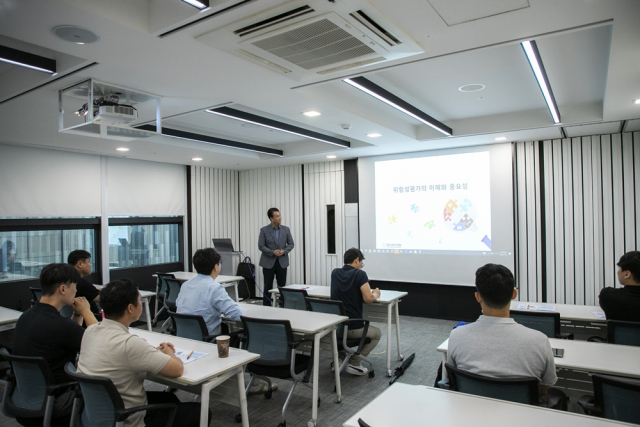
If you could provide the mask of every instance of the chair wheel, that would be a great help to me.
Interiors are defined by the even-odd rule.
[[[285,422],[278,424],[278,426],[276,427],[286,427],[286,422]]]
[[[242,418],[241,414],[237,414],[235,417],[235,421],[236,423],[240,423],[242,422]]]
[[[268,391],[264,393],[264,397],[267,399],[271,399],[272,395],[272,391]]]
[[[369,378],[374,378],[375,376],[375,374],[373,370],[368,373]]]
[[[152,327],[156,327],[158,322],[156,321],[152,321]]]

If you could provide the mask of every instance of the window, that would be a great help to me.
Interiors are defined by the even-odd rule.
[[[127,268],[178,262],[182,262],[182,245],[183,241],[182,234],[182,217],[140,218],[133,217],[129,218],[109,218],[109,269]]]

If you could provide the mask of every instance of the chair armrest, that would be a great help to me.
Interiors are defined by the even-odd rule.
[[[131,414],[136,413],[141,411],[152,410],[169,409],[169,415],[166,420],[166,427],[170,427],[173,422],[178,407],[178,403],[164,403],[160,404],[154,404],[138,406],[124,409],[116,411],[116,421],[118,422],[126,420]]]
[[[592,342],[607,343],[607,339],[599,336],[592,336],[587,339],[588,342]]]
[[[312,345],[313,345],[313,340],[307,339],[306,340],[294,341],[290,341],[288,344],[290,349],[296,349],[300,344],[304,343],[308,343]]]
[[[574,335],[575,334],[571,333],[562,332],[558,334],[557,333],[556,338],[561,339],[574,340]]]
[[[78,385],[78,382],[74,381],[73,382],[69,382],[53,385],[48,386],[46,392],[47,395],[52,396],[50,395],[55,395],[64,391],[64,389],[74,387]]]
[[[590,395],[583,395],[583,396],[579,398],[577,402],[579,406],[583,408],[585,414],[590,415],[595,415],[597,411],[596,409],[594,396]]]

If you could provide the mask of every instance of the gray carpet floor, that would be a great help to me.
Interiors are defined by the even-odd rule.
[[[339,426],[389,386],[389,377],[385,376],[386,356],[386,324],[374,324],[382,330],[382,339],[369,357],[374,364],[376,374],[374,378],[353,376],[345,373],[341,375],[342,403],[335,403],[334,382],[329,358],[320,357],[319,394],[322,400],[319,408],[318,426]],[[401,350],[405,358],[415,352],[415,358],[412,365],[398,381],[411,384],[433,385],[441,357],[435,348],[446,339],[456,322],[405,316],[400,316],[401,336]],[[293,382],[275,379],[280,389],[268,400],[261,396],[248,396],[248,406],[250,425],[256,427],[276,427],[280,421],[281,410]],[[297,385],[286,413],[286,421],[288,427],[306,426],[311,417],[311,389],[305,386]],[[211,427],[227,427],[238,426],[235,421],[235,416],[239,413],[238,408],[222,403],[212,402],[210,408],[213,414]],[[398,361],[394,333],[392,333],[392,369],[403,363]],[[17,422],[0,414],[0,427],[19,427]],[[192,401],[195,396],[178,390],[177,395],[182,401]],[[163,390],[162,386],[146,381],[145,387],[149,390]],[[0,391],[4,391],[0,385]]]

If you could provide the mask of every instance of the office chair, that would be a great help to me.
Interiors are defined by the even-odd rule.
[[[516,323],[520,324],[524,326],[544,333],[547,337],[552,338],[568,339],[573,340],[575,336],[571,333],[562,333],[560,330],[560,313],[556,312],[546,312],[526,311],[510,310],[510,317],[514,319]]]
[[[29,288],[33,296],[33,299],[31,300],[32,306],[37,302],[39,302],[42,295],[42,293],[41,288],[29,287],[31,288]]]
[[[449,378],[449,389],[454,391],[513,402],[562,410],[566,411],[568,404],[566,396],[558,390],[554,388],[545,398],[543,403],[539,397],[539,380],[534,377],[519,377],[497,378],[487,377],[458,369],[447,363],[445,365]]]
[[[338,351],[343,351],[347,353],[339,369],[340,374],[345,369],[348,364],[350,358],[354,356],[369,365],[369,377],[373,378],[375,375],[372,362],[366,357],[360,354],[364,345],[371,342],[371,338],[366,337],[370,321],[362,319],[350,319],[338,325],[336,332],[338,344]],[[311,311],[346,316],[343,302],[339,301],[316,298],[307,297],[306,300]],[[356,339],[347,339],[348,325],[356,322],[364,322],[363,332],[361,337]]]
[[[251,352],[260,354],[260,359],[248,364],[247,369],[251,376],[251,380],[246,384],[248,389],[255,375],[268,383],[268,390],[265,394],[265,398],[270,399],[272,394],[270,377],[285,379],[293,379],[293,385],[287,397],[282,410],[281,421],[278,427],[286,427],[285,412],[296,386],[300,382],[310,387],[310,384],[304,382],[302,373],[309,368],[310,356],[296,354],[296,348],[301,344],[312,340],[294,341],[291,326],[289,320],[265,319],[260,319],[241,316],[244,332],[243,348]]]
[[[175,279],[175,276],[172,274],[156,272],[158,282],[156,290],[156,297],[157,301],[162,302],[160,309],[155,315],[152,321],[152,325],[153,327],[157,326],[158,321],[161,314],[167,310],[164,305],[164,299],[167,287],[166,279]]]
[[[640,322],[632,322],[612,320],[607,320],[607,343],[632,346],[640,346]]]
[[[176,301],[180,291],[181,283],[178,279],[165,278],[166,285],[167,285],[163,302],[163,309],[166,309],[167,312],[176,312],[177,308]],[[170,316],[162,325],[162,332],[172,332],[175,327],[174,323],[172,327],[172,320]]]
[[[307,291],[300,289],[289,289],[282,287],[278,287],[279,292],[283,302],[283,308],[294,309],[298,310],[307,311],[308,309],[305,299],[308,297]]]
[[[0,355],[10,362],[11,370],[8,375],[2,403],[2,411],[4,415],[15,419],[23,426],[69,426],[69,417],[52,418],[55,395],[66,388],[74,386],[75,382],[53,385],[53,375],[45,359],[40,357],[27,357],[10,355],[6,348],[1,348]]]
[[[75,427],[123,427],[126,419],[132,414],[142,411],[157,410],[162,410],[166,412],[166,427],[170,427],[177,411],[178,403],[153,404],[126,408],[117,389],[109,378],[96,376],[90,376],[77,373],[76,368],[71,362],[64,367],[67,375],[79,383],[82,392],[75,397],[70,426]]]
[[[168,313],[175,326],[175,336],[201,341],[210,342],[216,337],[212,335],[209,335],[207,326],[202,316],[198,315],[181,314],[169,311]]]
[[[578,400],[578,404],[583,408],[586,414],[629,423],[640,424],[640,393],[640,381],[623,378],[606,376],[598,374],[593,374],[592,377],[594,396],[587,395],[583,396]]]

